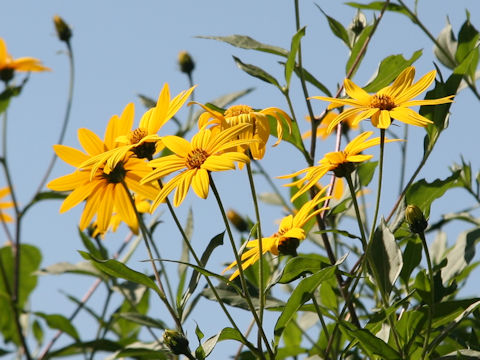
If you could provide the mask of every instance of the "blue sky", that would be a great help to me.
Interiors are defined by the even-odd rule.
[[[240,101],[259,109],[274,106],[287,110],[287,104],[278,90],[244,73],[235,66],[232,55],[266,69],[278,79],[283,79],[283,72],[276,56],[238,49],[217,41],[194,38],[199,35],[248,35],[262,42],[287,48],[295,31],[293,1],[263,0],[228,1],[224,0],[190,1],[85,1],[79,2],[22,0],[5,3],[0,14],[0,33],[14,57],[31,56],[41,59],[53,72],[32,75],[21,97],[12,101],[9,111],[9,155],[16,190],[22,203],[28,201],[38,184],[52,153],[52,145],[56,142],[65,107],[68,82],[68,64],[63,45],[56,38],[52,22],[53,15],[59,14],[72,26],[74,35],[72,41],[76,64],[75,98],[65,144],[77,147],[77,128],[86,127],[102,135],[110,117],[121,112],[128,101],[136,104],[137,122],[144,109],[136,95],[140,93],[156,98],[164,83],[168,82],[174,94],[189,87],[186,77],[177,70],[176,57],[180,50],[188,50],[195,60],[194,82],[199,85],[195,92],[197,101],[207,102],[224,94],[252,87],[256,89]],[[58,215],[59,201],[40,203],[31,210],[24,222],[23,241],[41,247],[44,256],[43,267],[61,261],[77,262],[81,260],[76,250],[82,247],[75,228],[83,207],[78,207],[65,214]],[[455,99],[449,129],[443,135],[434,154],[419,177],[431,180],[448,176],[448,167],[463,155],[476,172],[480,167],[478,156],[478,102],[465,90]],[[423,49],[423,55],[416,63],[417,77],[433,69],[432,45],[428,38],[405,17],[398,14],[387,13],[354,80],[361,85],[367,82],[382,59],[392,54],[402,54],[408,58],[416,50]],[[343,79],[348,50],[330,31],[324,17],[311,1],[301,1],[301,22],[308,27],[302,44],[304,65],[333,91]],[[469,9],[473,25],[480,28],[480,3],[476,1],[419,1],[419,16],[436,36],[444,26],[448,15],[456,34],[465,19],[465,9]],[[36,310],[70,312],[71,306],[57,289],[81,296],[91,280],[65,276],[42,278],[32,303]],[[223,230],[213,199],[203,201],[191,194],[178,211],[183,220],[191,205],[195,214],[194,241],[200,249],[212,237]],[[245,175],[219,174],[217,182],[230,207],[253,216]],[[306,165],[287,143],[268,151],[263,165],[274,175],[283,175]],[[398,184],[398,152],[393,152],[386,161],[386,189],[391,183],[393,190],[386,193],[383,210],[385,215],[391,207]],[[339,1],[320,0],[316,2],[327,13],[347,26],[356,11]],[[422,152],[423,129],[412,129],[410,133],[407,174],[411,173]],[[170,245],[181,239],[174,229],[165,223],[160,242],[166,257],[178,257],[179,247]],[[454,211],[473,203],[461,190],[453,190],[451,196],[434,203],[440,209],[450,208]],[[301,129],[306,131],[307,123],[302,121],[307,111],[296,78],[293,82],[292,96]],[[274,220],[282,216],[278,209],[267,205],[262,210],[264,233],[275,232]],[[223,263],[232,259],[228,248],[212,258],[211,268],[219,272]],[[458,224],[447,230],[450,245],[465,227]],[[68,166],[59,161],[50,179],[72,171]],[[333,149],[333,143],[328,141],[319,145],[318,156]],[[110,248],[116,249],[121,236],[107,241]],[[314,100],[315,112],[320,113],[326,104]],[[259,192],[270,191],[265,183],[259,180]],[[479,296],[478,290],[468,286],[466,293]],[[190,320],[188,326],[192,336],[195,323]],[[220,327],[212,327],[205,334],[210,335]],[[146,268],[144,263],[136,263],[139,269]],[[310,95],[319,95],[315,89],[310,89]],[[216,311],[215,305],[207,304],[207,308]],[[440,213],[432,208],[432,218]],[[372,12],[366,12],[367,18],[372,20]],[[163,214],[164,221],[169,222],[168,214]],[[450,72],[440,65],[447,77]],[[203,318],[199,314],[198,321],[201,327]],[[183,109],[179,117],[187,115]]]

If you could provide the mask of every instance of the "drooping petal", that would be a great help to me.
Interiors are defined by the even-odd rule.
[[[113,212],[113,208],[115,197],[115,193],[114,191],[116,186],[123,186],[120,184],[116,184],[110,183],[103,187],[103,195],[98,208],[96,221],[99,231],[103,233],[107,231]]]
[[[138,234],[138,223],[135,211],[132,206],[131,202],[130,195],[123,186],[116,186],[115,189],[115,209],[118,213],[123,222],[127,224],[134,234]]]
[[[197,196],[201,198],[206,199],[208,195],[209,189],[209,178],[208,171],[204,169],[198,169],[192,180],[192,187]]]

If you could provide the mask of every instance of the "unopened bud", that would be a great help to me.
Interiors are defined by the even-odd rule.
[[[352,20],[351,25],[350,23],[349,28],[354,34],[358,36],[363,30],[367,25],[367,21],[365,16],[360,10]]]
[[[227,217],[239,232],[246,232],[248,229],[248,223],[235,211],[231,209],[227,211]]]
[[[57,15],[55,15],[53,19],[58,38],[62,41],[66,42],[68,43],[72,35],[72,32],[70,27],[62,18]]]
[[[178,355],[190,355],[191,353],[189,347],[189,343],[185,336],[179,332],[174,330],[165,330],[163,336],[163,340],[165,344],[170,350],[173,354]]]
[[[424,215],[420,208],[415,205],[408,205],[405,211],[405,217],[408,224],[411,232],[416,234],[423,233],[428,225],[428,223],[424,216]]]
[[[188,74],[190,74],[194,70],[195,64],[190,54],[186,51],[181,51],[178,55],[178,63],[180,67],[181,72]]]

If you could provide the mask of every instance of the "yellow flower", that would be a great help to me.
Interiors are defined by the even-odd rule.
[[[159,189],[152,185],[141,185],[139,180],[151,170],[144,161],[133,157],[126,157],[117,163],[116,167],[106,169],[101,165],[92,175],[89,167],[79,169],[80,165],[90,158],[109,150],[115,143],[116,129],[113,124],[118,117],[113,117],[106,128],[104,142],[94,133],[87,129],[79,129],[78,133],[79,141],[85,152],[63,145],[54,145],[55,152],[64,161],[77,168],[74,172],[51,181],[46,187],[56,191],[72,191],[63,202],[60,209],[61,213],[66,212],[86,199],[86,202],[79,226],[82,231],[89,225],[96,213],[96,222],[99,233],[107,232],[114,211],[120,216],[121,220],[125,222],[136,235],[138,231],[138,224],[135,212],[130,201],[130,195],[126,190],[123,183],[127,185],[129,190],[148,199],[154,199]]]
[[[293,201],[302,194],[309,190],[313,186],[329,171],[333,171],[336,177],[344,177],[349,174],[354,170],[355,164],[371,159],[374,155],[365,155],[360,153],[369,148],[380,144],[380,137],[365,140],[374,133],[370,131],[359,135],[348,144],[343,151],[333,152],[327,153],[318,163],[319,165],[306,168],[292,174],[277,177],[283,179],[296,177],[306,172],[305,177],[283,186],[301,186],[297,193],[290,199]],[[386,143],[400,140],[385,140]]]
[[[262,238],[262,254],[269,252],[274,255],[296,255],[296,250],[300,242],[306,238],[306,234],[303,228],[314,216],[329,208],[324,207],[314,210],[318,205],[330,197],[322,196],[326,188],[325,188],[317,194],[314,199],[305,203],[295,215],[289,215],[283,218],[276,233],[269,237]],[[242,262],[242,269],[244,270],[258,261],[260,257],[259,241],[256,239],[247,242],[246,246],[249,250],[242,254],[241,258]],[[240,274],[238,268],[229,278],[230,282]],[[222,271],[223,273],[238,265],[235,261]]]
[[[323,119],[321,123],[317,128],[317,137],[321,137],[322,139],[326,139],[331,133],[327,131],[329,126],[339,115],[333,112],[328,112]],[[354,130],[358,128],[358,124],[353,124],[354,119],[355,121],[355,116],[351,116],[343,120],[343,124],[342,131],[344,133],[348,132],[348,130],[352,129]],[[311,136],[311,129],[302,134],[302,139],[309,139]],[[311,121],[310,117],[307,115],[307,121]]]
[[[282,120],[286,121],[289,131],[291,131],[291,119],[284,111],[278,108],[272,107],[257,111],[246,105],[235,105],[228,108],[223,114],[207,107],[198,103],[206,112],[200,115],[198,125],[200,129],[206,126],[213,125],[213,128],[217,128],[221,131],[240,124],[251,124],[252,126],[249,130],[239,135],[239,139],[252,139],[259,140],[248,145],[253,158],[259,160],[264,157],[266,144],[270,135],[270,126],[268,116],[272,116],[276,120],[278,140],[274,145],[275,147],[282,140],[283,134]]]
[[[114,168],[120,160],[124,158],[129,151],[132,151],[135,156],[141,159],[145,158],[150,160],[152,156],[163,148],[160,141],[160,137],[157,134],[164,124],[174,116],[189,97],[195,87],[189,89],[182,92],[172,99],[170,97],[169,85],[166,83],[159,95],[156,106],[148,110],[141,118],[138,128],[130,130],[133,126],[134,118],[134,103],[129,103],[125,108],[120,118],[115,115],[115,119],[112,123],[115,128],[114,132],[117,136],[110,140],[115,143],[112,149],[89,159],[85,163],[81,164],[81,168],[93,165],[92,170],[93,173],[101,166],[106,163],[108,168]]]
[[[206,199],[209,189],[209,172],[231,170],[235,169],[235,162],[245,163],[249,162],[249,158],[244,154],[236,151],[224,151],[233,147],[250,143],[253,140],[235,140],[239,135],[252,125],[244,124],[219,132],[213,132],[209,129],[201,130],[192,138],[191,142],[176,136],[166,136],[162,138],[163,144],[175,154],[152,160],[148,164],[155,170],[142,179],[142,183],[154,181],[177,171],[182,171],[166,183],[158,194],[152,205],[152,211],[177,187],[174,198],[174,206],[179,206],[185,198],[190,187],[201,198]]]
[[[7,52],[7,48],[4,40],[0,37],[0,79],[6,82],[10,81],[12,79],[14,71],[24,71],[22,72],[31,71],[37,72],[44,71],[49,71],[50,69],[42,65],[40,60],[30,57],[24,57],[15,59]]]
[[[13,220],[11,216],[3,212],[3,208],[4,209],[12,208],[14,206],[13,202],[9,201],[0,201],[0,221],[7,222],[13,222]],[[9,187],[5,187],[0,189],[0,199],[1,199],[6,196],[11,192]]]
[[[434,80],[437,72],[434,70],[428,73],[415,83],[413,81],[415,74],[415,68],[411,66],[402,71],[392,85],[383,88],[376,93],[371,95],[348,79],[343,80],[346,92],[353,99],[342,99],[320,96],[316,96],[311,98],[330,101],[329,109],[345,105],[352,106],[345,110],[333,121],[329,125],[327,130],[329,134],[337,124],[351,116],[355,116],[354,125],[358,124],[362,120],[370,118],[373,126],[382,129],[387,129],[394,119],[398,120],[407,124],[424,127],[433,122],[409,108],[410,106],[425,105],[434,105],[454,102],[452,101],[453,95],[437,99],[425,100],[412,100],[429,87]]]

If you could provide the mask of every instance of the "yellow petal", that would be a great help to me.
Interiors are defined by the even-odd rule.
[[[53,146],[53,148],[58,157],[70,165],[77,167],[89,158],[86,154],[74,148],[67,146],[58,144]]]
[[[163,136],[162,139],[163,144],[173,152],[178,155],[182,157],[186,157],[191,150],[192,148],[191,143],[186,140],[180,137],[176,136]]]
[[[197,196],[201,198],[206,199],[208,195],[209,189],[209,176],[207,170],[203,169],[199,169],[193,177],[192,182],[192,187]]]
[[[73,192],[69,194],[62,204],[60,208],[60,213],[66,212],[72,208],[77,205],[92,194],[100,190],[102,186],[105,186],[100,182],[96,181],[94,182],[90,182],[81,186],[76,188]]]
[[[78,139],[81,145],[88,154],[92,156],[102,153],[106,150],[103,141],[94,133],[90,130],[85,128],[78,129]]]

